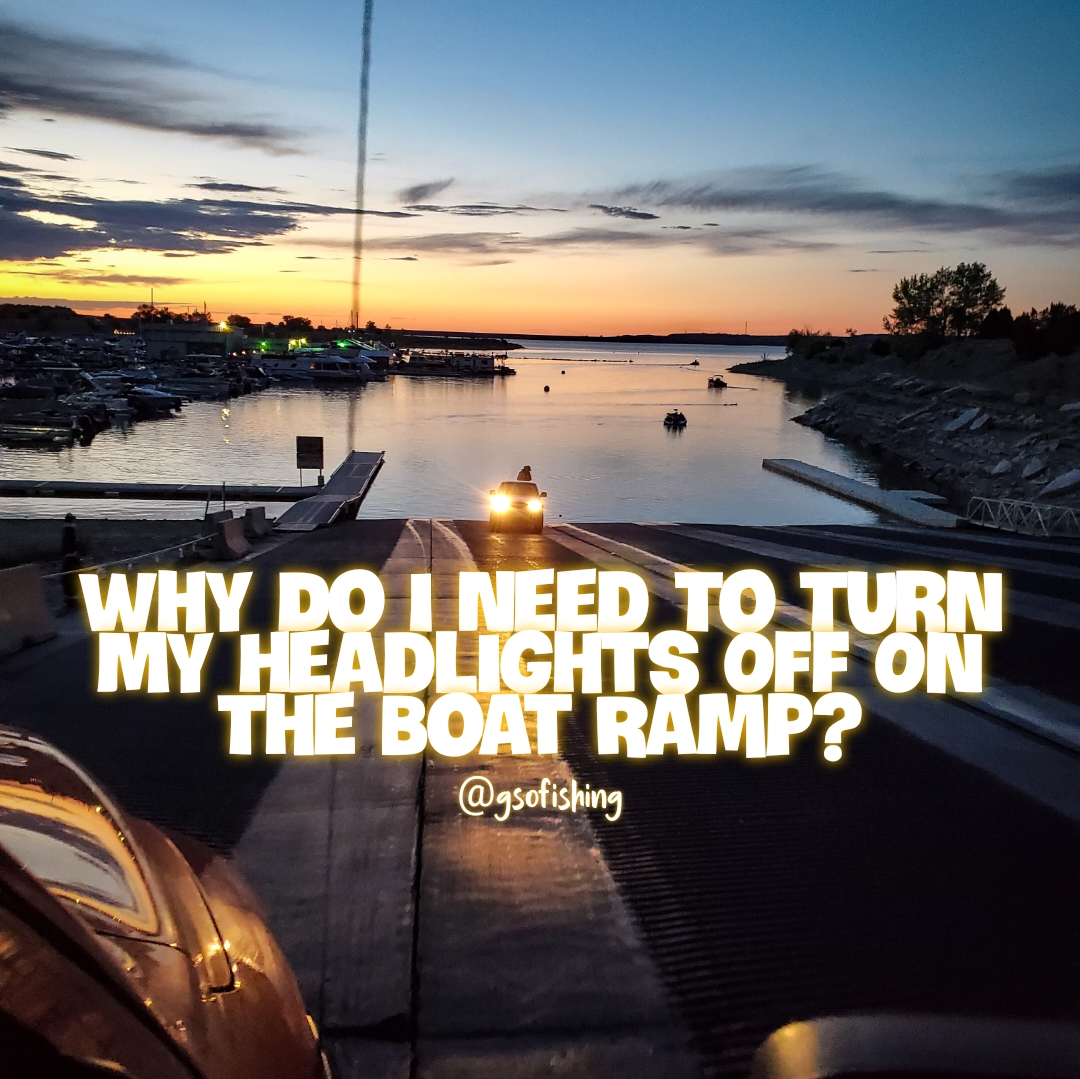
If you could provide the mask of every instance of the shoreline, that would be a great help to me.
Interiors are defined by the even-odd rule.
[[[965,513],[971,497],[1011,499],[1080,508],[1080,393],[1069,394],[1071,383],[1045,393],[1046,370],[1068,362],[1051,356],[1018,372],[1002,362],[996,370],[986,368],[986,342],[948,347],[913,364],[894,357],[876,357],[861,349],[832,362],[795,355],[734,365],[729,370],[781,381],[789,388],[822,399],[793,420],[870,456],[881,466],[883,487],[926,487],[949,498],[950,509]],[[984,363],[981,378],[972,368]]]

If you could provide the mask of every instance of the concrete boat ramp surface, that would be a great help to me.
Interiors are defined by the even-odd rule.
[[[62,636],[0,664],[4,718],[59,743],[101,778],[133,813],[196,836],[231,856],[261,896],[326,1041],[337,1075],[355,1077],[744,1076],[756,1045],[783,1023],[834,1013],[916,1011],[1075,1020],[1080,996],[1080,682],[1074,670],[1080,635],[1080,571],[1075,544],[913,528],[558,525],[537,536],[492,536],[480,522],[354,520],[282,540],[247,563],[257,572],[246,624],[268,628],[275,572],[292,567],[332,575],[349,566],[378,569],[388,589],[384,628],[404,627],[409,573],[434,574],[437,626],[456,624],[456,576],[461,569],[630,568],[644,576],[652,593],[654,628],[683,622],[674,569],[761,567],[779,582],[778,627],[806,625],[798,569],[870,566],[999,569],[1007,573],[1008,630],[990,651],[991,689],[980,699],[891,697],[874,688],[859,658],[842,682],[857,687],[868,714],[846,738],[842,766],[826,766],[812,728],[788,760],[755,764],[731,756],[634,762],[595,756],[589,698],[563,723],[561,757],[388,758],[376,749],[376,699],[360,697],[353,720],[361,747],[356,756],[329,760],[228,758],[213,694],[236,684],[232,653],[220,648],[203,698],[98,697],[90,691],[91,644],[70,617]],[[497,788],[532,787],[543,777],[624,791],[624,818],[609,824],[600,814],[520,812],[505,822],[463,816],[456,800],[461,780],[482,772]],[[702,670],[717,670],[723,635],[714,633],[699,658]]]

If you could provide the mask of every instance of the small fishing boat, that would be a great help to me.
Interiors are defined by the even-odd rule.
[[[716,376],[708,378],[708,387],[720,389],[727,388],[728,384],[720,376]]]
[[[663,422],[665,427],[669,429],[683,429],[687,424],[687,418],[680,410],[676,409],[668,413],[665,417]]]
[[[178,395],[168,393],[146,386],[133,387],[127,397],[128,403],[133,410],[137,419],[149,419],[170,416],[175,411],[179,411],[182,406],[182,398]]]

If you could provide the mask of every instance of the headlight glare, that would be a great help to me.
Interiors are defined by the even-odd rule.
[[[510,507],[510,497],[504,494],[497,494],[491,497],[491,507],[494,512],[506,512]]]
[[[543,508],[543,504],[541,500],[537,499],[533,499],[528,502],[527,507],[531,512],[540,512]]]

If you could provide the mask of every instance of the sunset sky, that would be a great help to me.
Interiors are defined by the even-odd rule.
[[[1014,310],[1080,300],[1080,6],[1074,3],[694,3],[375,0],[362,318],[400,326],[527,333],[784,332],[793,326],[876,332],[898,277],[977,258],[995,271]],[[156,303],[271,319],[296,313],[330,325],[348,320],[362,2],[255,0],[131,3],[127,0],[7,0],[0,22],[0,298],[68,303],[80,311],[125,314],[153,293]]]

